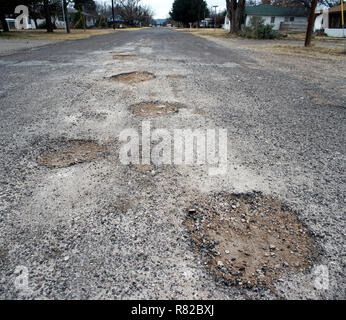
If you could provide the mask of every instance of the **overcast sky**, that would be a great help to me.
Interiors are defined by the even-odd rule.
[[[142,0],[142,3],[150,5],[154,12],[154,18],[167,18],[170,10],[172,6],[173,0]],[[210,7],[214,5],[219,5],[219,6],[218,10],[222,10],[225,9],[226,5],[226,1],[224,0],[207,0],[208,6]],[[111,4],[111,0],[96,0],[99,2],[107,2]]]
[[[166,18],[172,6],[173,0],[142,0],[143,3],[148,4],[150,5],[153,10],[154,10],[155,14],[154,18]],[[223,9],[224,9],[226,5],[226,1],[224,0],[207,0],[208,6],[219,5],[219,6],[218,10]]]

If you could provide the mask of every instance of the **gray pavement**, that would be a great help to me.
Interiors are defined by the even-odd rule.
[[[345,118],[344,61],[327,61],[270,55],[239,47],[226,40],[209,40],[173,30],[157,28],[111,34],[80,40],[57,43],[0,57],[0,299],[279,299],[345,299]],[[193,251],[189,234],[183,224],[188,206],[195,194],[208,194],[221,191],[235,193],[257,191],[282,201],[295,211],[314,236],[320,249],[315,266],[325,266],[328,271],[328,287],[316,290],[313,268],[297,274],[286,274],[275,284],[276,292],[261,288],[245,289],[226,285],[216,280],[203,265],[197,252]],[[161,166],[149,171],[134,170],[120,163],[118,157],[120,145],[118,135],[125,128],[141,129],[143,118],[130,112],[128,106],[143,101],[160,101],[183,104],[178,113],[150,118],[152,128],[182,128],[201,129],[226,128],[228,132],[228,167],[226,175],[210,176],[206,166]],[[47,146],[55,146],[67,139],[91,139],[108,146],[108,153],[97,160],[68,167],[52,169],[39,165],[36,159]],[[115,74],[132,71],[147,71],[156,74],[156,79],[136,84],[122,84],[106,79]],[[24,290],[17,282],[20,271],[25,274],[28,270],[28,287]],[[137,55],[128,60],[114,60],[113,56],[120,53]]]

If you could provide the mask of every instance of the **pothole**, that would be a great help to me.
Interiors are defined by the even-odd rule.
[[[132,169],[139,173],[155,172],[155,166],[152,164],[131,164],[130,167]]]
[[[184,75],[175,74],[171,74],[173,75],[167,75],[166,77],[170,79],[184,79],[188,77]]]
[[[58,146],[49,148],[39,155],[37,162],[41,165],[52,167],[65,167],[73,165],[79,163],[91,161],[99,157],[106,151],[106,147],[99,144],[93,141],[75,140],[67,140],[69,141],[60,142]]]
[[[216,278],[221,279],[227,283],[249,288],[254,287],[266,287],[274,290],[273,282],[279,279],[285,273],[293,272],[297,273],[309,267],[317,255],[317,248],[311,235],[294,213],[287,208],[279,201],[264,197],[258,193],[239,195],[223,193],[204,197],[200,197],[188,211],[187,217],[184,223],[190,232],[195,249],[200,253],[203,262],[214,274]]]
[[[136,58],[136,55],[132,54],[116,54],[118,55],[113,55],[113,59],[118,60],[132,60]]]
[[[143,102],[130,106],[130,110],[134,113],[143,116],[156,116],[168,114],[176,112],[178,112],[178,107],[180,107],[176,104],[169,103],[156,101],[157,102]]]
[[[207,115],[207,112],[204,110],[199,108],[195,108],[197,109],[194,109],[193,114],[205,116]]]
[[[151,80],[155,78],[155,76],[153,73],[147,72],[132,72],[128,73],[124,73],[116,75],[110,77],[111,80],[120,82],[131,83],[137,83],[146,81]]]
[[[139,162],[140,163],[136,164],[133,163],[129,165],[130,168],[135,171],[142,174],[150,172],[155,173],[155,165],[151,163],[149,164],[143,164],[142,155],[142,145],[140,142],[139,147]]]

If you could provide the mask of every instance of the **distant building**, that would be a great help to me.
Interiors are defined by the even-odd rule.
[[[321,30],[329,36],[338,37],[342,37],[346,36],[346,30],[342,30],[341,17],[341,5],[339,5],[326,10],[318,10],[315,12],[316,18],[315,17],[314,31]],[[344,11],[344,17],[346,20],[346,2],[343,9]]]
[[[277,6],[266,4],[262,4],[255,6],[246,6],[244,14],[244,21],[246,26],[249,26],[251,17],[261,17],[264,21],[264,23],[272,25],[274,30],[284,30],[305,31],[307,26],[307,21],[308,11],[306,8],[286,7]],[[230,21],[226,15],[225,20],[224,29],[230,30]]]
[[[86,27],[90,27],[94,26],[97,22],[98,17],[97,13],[82,12],[82,13],[84,17],[85,25]],[[65,23],[64,18],[62,12],[58,14],[56,14],[51,16],[51,20],[53,24],[56,28],[61,29],[65,28]],[[36,29],[36,26],[34,21],[30,16],[22,19],[26,19],[23,23],[24,28],[27,29]],[[10,31],[11,30],[15,29],[15,19],[10,18],[6,18]],[[67,9],[70,20],[70,22],[73,15],[78,13],[78,11],[73,8],[69,7]],[[44,19],[36,19],[36,23],[38,28],[46,22],[46,19],[42,18]]]
[[[200,27],[211,28],[209,27],[214,27],[214,19],[212,18],[207,18],[203,20],[200,23]]]

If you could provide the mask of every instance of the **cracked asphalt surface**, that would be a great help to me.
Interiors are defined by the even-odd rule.
[[[345,117],[345,60],[338,61],[293,57],[276,56],[268,63],[269,55],[237,46],[235,41],[202,39],[186,33],[162,28],[120,32],[81,40],[63,42],[0,56],[0,153],[0,299],[277,299],[345,299]],[[323,289],[316,288],[314,268],[295,274],[286,274],[275,284],[276,292],[259,288],[245,289],[227,285],[215,279],[203,265],[198,254],[192,250],[190,235],[183,223],[190,202],[196,194],[258,192],[280,200],[296,211],[301,221],[314,235],[320,250],[315,266],[327,266],[329,285]],[[119,133],[126,128],[141,130],[142,120],[150,120],[151,128],[182,128],[201,129],[226,128],[228,132],[228,169],[224,176],[208,176],[208,166],[160,166],[152,170],[137,170],[119,163]],[[93,140],[108,147],[108,152],[94,161],[63,168],[48,168],[37,164],[37,156],[49,146],[53,147],[68,139]],[[130,112],[128,107],[144,101],[160,101],[185,105],[176,113],[146,119]],[[151,71],[157,78],[132,85],[107,80],[112,75],[133,71]],[[28,270],[28,290],[21,290],[15,285],[19,270]],[[136,55],[123,60],[113,59],[116,54]]]

